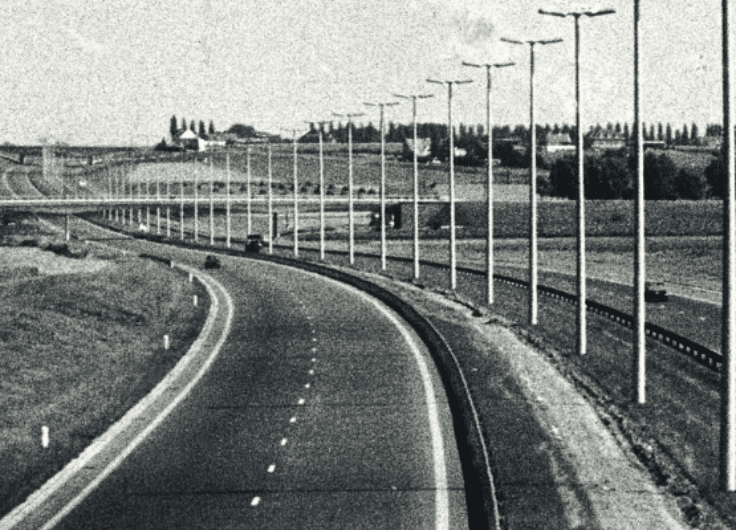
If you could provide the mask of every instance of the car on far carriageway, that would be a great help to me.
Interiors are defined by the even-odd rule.
[[[218,257],[213,255],[209,255],[205,258],[204,267],[206,269],[220,269],[221,265],[220,261]]]
[[[669,299],[663,282],[655,281],[657,282],[645,282],[645,302],[665,302]]]
[[[260,234],[251,234],[247,236],[245,244],[245,252],[259,252],[264,245],[264,237]]]

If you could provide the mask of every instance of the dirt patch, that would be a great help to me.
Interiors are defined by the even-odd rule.
[[[77,274],[89,274],[99,272],[110,265],[111,261],[92,258],[78,259],[65,257],[50,251],[45,251],[39,248],[29,247],[3,247],[0,257],[0,274],[4,271],[16,269],[36,269],[42,275]]]

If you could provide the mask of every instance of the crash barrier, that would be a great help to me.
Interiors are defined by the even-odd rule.
[[[720,372],[723,364],[722,355],[718,352],[655,324],[646,322],[645,327],[645,332],[647,336],[684,354],[693,359],[700,364],[714,371]],[[586,307],[590,312],[604,317],[623,326],[633,329],[635,317],[595,301],[587,300]],[[542,295],[561,302],[577,305],[577,296],[551,287],[538,285],[538,292]],[[527,281],[509,276],[494,274],[494,280],[517,288],[528,289],[529,285]],[[485,271],[461,266],[457,266],[457,272],[477,276],[486,277]],[[427,260],[419,260],[422,265],[446,270],[450,266],[446,264]],[[393,256],[387,256],[388,260],[396,262],[413,263],[413,258]],[[364,252],[354,252],[355,257],[376,258],[376,254]],[[346,256],[349,252],[338,250],[325,250],[326,254]],[[302,252],[318,253],[318,249],[309,248],[300,248]],[[285,250],[292,249],[290,245],[275,245],[274,248]],[[244,241],[232,239],[233,246],[240,243],[241,247]]]

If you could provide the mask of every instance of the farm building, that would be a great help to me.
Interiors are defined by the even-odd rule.
[[[575,146],[572,141],[569,134],[559,133],[561,134],[549,134],[547,137],[546,153],[549,154],[575,151]]]
[[[598,130],[595,130],[588,134],[588,140],[593,150],[601,151],[614,150],[625,148],[627,143],[624,135],[620,132],[609,129],[602,129]]]
[[[417,138],[416,145],[416,153],[419,161],[425,161],[430,159],[432,154],[431,149],[431,138]],[[415,149],[414,138],[410,139],[406,139],[403,144],[403,148],[402,157],[407,160],[413,160]]]

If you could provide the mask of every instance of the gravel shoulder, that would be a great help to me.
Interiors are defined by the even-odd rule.
[[[357,273],[409,300],[441,332],[460,359],[481,417],[485,438],[490,447],[494,475],[501,498],[501,509],[508,528],[590,528],[613,529],[632,528],[665,529],[690,528],[683,518],[674,497],[655,485],[649,473],[638,460],[624,438],[602,420],[596,409],[544,354],[517,337],[502,320],[488,315],[478,318],[468,307],[441,294],[394,281],[381,275]]]

